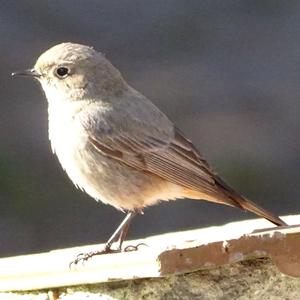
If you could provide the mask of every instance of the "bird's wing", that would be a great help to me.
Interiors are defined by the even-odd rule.
[[[277,225],[286,225],[281,219],[240,195],[225,183],[221,178],[216,175],[193,145],[164,115],[159,113],[147,119],[150,114],[146,114],[144,118],[117,119],[113,117],[108,117],[103,124],[103,118],[93,119],[94,125],[100,120],[100,125],[94,126],[88,126],[86,129],[89,135],[89,142],[103,155],[108,156],[124,164],[143,172],[149,172],[176,184],[207,195],[209,200],[215,199],[219,203],[237,207],[251,211],[267,219]],[[156,121],[161,126],[154,126]],[[154,119],[154,124],[150,122]]]
[[[99,152],[129,166],[144,172],[150,172],[162,178],[179,185],[205,194],[212,195],[216,194],[215,180],[213,171],[209,167],[206,161],[200,155],[189,140],[184,137],[182,133],[169,121],[167,130],[159,128],[155,128],[147,122],[131,126],[137,120],[132,120],[119,126],[114,126],[114,120],[110,120],[109,124],[105,124],[110,128],[103,131],[103,126],[97,126],[101,130],[89,132],[89,141]],[[227,203],[225,198],[224,204],[234,205],[231,203]],[[172,124],[171,130],[169,124]],[[130,126],[130,129],[125,127]],[[118,130],[113,129],[118,127]]]

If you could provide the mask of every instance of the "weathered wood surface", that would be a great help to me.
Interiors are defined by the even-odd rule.
[[[269,223],[263,220],[249,220],[220,226],[173,233],[152,237],[142,240],[148,246],[141,246],[138,251],[97,256],[88,261],[84,265],[80,264],[75,267],[69,268],[69,263],[79,253],[99,249],[102,245],[96,245],[51,251],[46,253],[4,258],[0,259],[0,299],[55,299],[56,292],[60,299],[65,299],[72,294],[80,299],[93,295],[93,299],[138,299],[143,296],[147,299],[165,299],[159,296],[174,293],[173,297],[168,299],[182,299],[176,297],[174,288],[181,290],[185,299],[193,299],[191,295],[202,295],[206,291],[212,298],[199,297],[199,299],[217,299],[217,294],[225,296],[226,292],[225,285],[233,291],[239,280],[244,283],[248,292],[256,285],[261,284],[261,288],[257,290],[257,295],[268,289],[262,289],[263,285],[274,285],[271,295],[276,291],[281,295],[286,295],[285,299],[295,299],[283,293],[290,288],[290,295],[297,292],[300,298],[300,225],[296,225],[285,228],[278,228],[264,229],[257,232],[252,231],[268,227]],[[291,216],[282,218],[289,224],[300,224],[300,216]],[[153,290],[153,298],[142,293],[144,285],[145,291]],[[138,244],[141,240],[126,242],[131,245]],[[117,295],[117,291],[123,293],[122,297]],[[16,291],[7,295],[8,291]],[[49,298],[42,298],[45,294]],[[25,292],[30,290],[35,292]]]

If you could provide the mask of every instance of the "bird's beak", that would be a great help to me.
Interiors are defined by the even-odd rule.
[[[21,71],[17,71],[12,73],[11,76],[24,76],[39,78],[41,75],[34,69],[26,69],[28,70]]]

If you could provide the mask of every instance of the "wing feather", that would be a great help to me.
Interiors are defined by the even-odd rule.
[[[249,210],[267,219],[277,225],[286,225],[281,219],[241,196],[232,189],[217,176],[190,141],[163,115],[159,113],[160,121],[165,125],[161,128],[157,128],[149,122],[142,122],[133,118],[128,122],[121,125],[119,123],[103,124],[96,130],[91,131],[87,130],[91,144],[101,153],[131,167],[144,172],[149,172],[176,184],[201,193],[201,195],[206,194],[211,201],[215,200],[217,202]],[[120,122],[120,120],[114,120],[114,122]]]
[[[134,139],[125,133],[120,133],[111,135],[103,141],[99,139],[99,135],[95,136],[90,136],[91,143],[102,153],[120,161],[125,164],[145,172],[150,172],[174,183],[197,191],[212,193],[214,189],[213,187],[215,183],[212,170],[208,166],[206,162],[188,140],[175,128],[173,138],[165,141],[153,137],[141,136],[138,140],[135,135]]]

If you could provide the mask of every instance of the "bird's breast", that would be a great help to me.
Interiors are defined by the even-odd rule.
[[[87,152],[88,142],[88,136],[78,117],[81,109],[80,104],[74,103],[59,103],[59,105],[49,102],[48,112],[49,126],[48,128],[52,151],[56,154],[63,168],[68,174],[74,184],[81,188],[84,181],[83,178],[83,174],[89,171],[88,168],[90,166],[85,165],[85,156]]]

